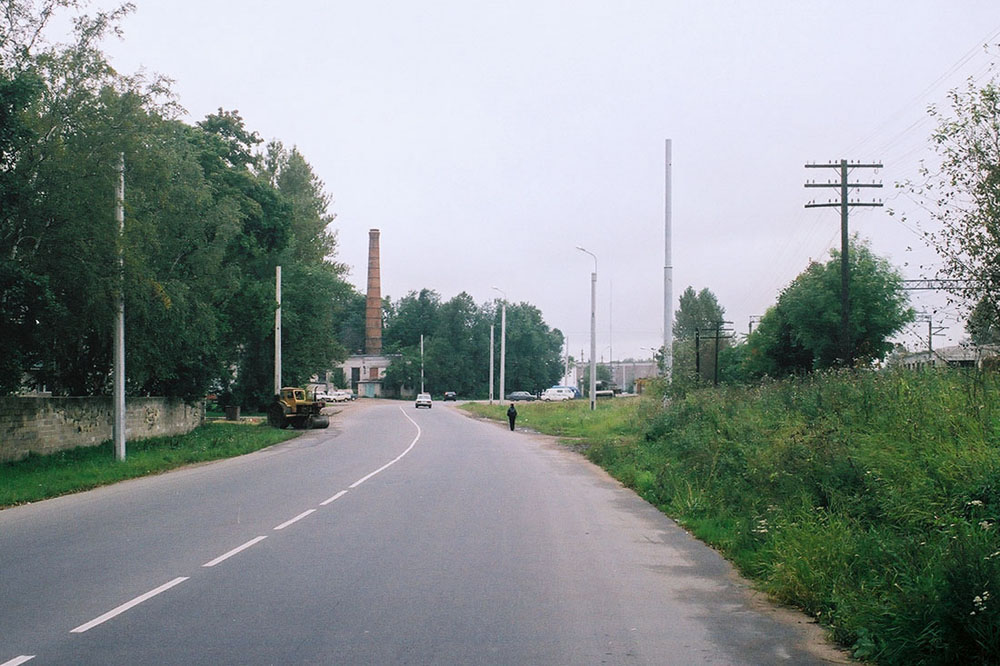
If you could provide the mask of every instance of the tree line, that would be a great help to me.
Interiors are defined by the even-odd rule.
[[[463,397],[486,398],[489,392],[490,356],[490,326],[494,331],[494,393],[498,398],[502,320],[502,306],[498,300],[478,305],[465,291],[443,303],[438,292],[426,289],[410,293],[394,302],[387,300],[384,308],[385,326],[383,334],[384,352],[395,357],[385,376],[384,386],[390,390],[419,387],[421,383],[421,359],[420,338],[424,335],[423,364],[425,390],[435,394],[452,391]],[[564,339],[560,330],[549,328],[536,306],[524,302],[506,305],[505,391],[522,390],[536,393],[557,383],[564,373],[561,355]]]
[[[192,125],[179,121],[180,111],[165,79],[121,75],[112,68],[98,46],[102,38],[113,32],[132,6],[76,18],[72,43],[56,47],[43,41],[47,25],[56,10],[75,7],[71,0],[50,0],[42,3],[8,1],[0,32],[0,337],[6,345],[0,360],[0,393],[16,392],[26,380],[60,395],[95,395],[109,392],[114,307],[120,292],[125,302],[127,392],[132,395],[169,395],[195,400],[212,391],[237,404],[255,405],[267,402],[272,392],[275,266],[283,266],[283,324],[285,328],[283,375],[290,384],[298,384],[345,356],[344,337],[329,334],[363,315],[363,299],[344,279],[346,268],[335,261],[336,239],[324,186],[300,151],[275,141],[265,144],[235,110],[221,110]],[[121,236],[115,217],[115,185],[120,157],[124,157],[125,229]]]
[[[98,395],[111,393],[112,335],[119,294],[125,301],[127,395],[177,396],[193,402],[215,392],[220,402],[258,409],[273,398],[275,267],[282,266],[282,376],[284,384],[302,386],[364,347],[365,297],[345,280],[347,267],[336,260],[338,248],[330,197],[303,153],[276,140],[265,143],[236,110],[220,110],[191,125],[180,119],[183,113],[165,78],[116,73],[99,47],[103,38],[116,34],[133,5],[75,18],[71,42],[60,45],[45,40],[53,16],[77,9],[77,0],[8,0],[0,19],[0,341],[0,395],[38,386],[56,395]],[[464,293],[443,304],[436,293],[425,290],[384,305],[386,351],[394,357],[387,380],[391,387],[420,385],[413,369],[421,332],[425,335],[428,388],[486,395],[489,322],[495,322],[499,349],[499,309],[495,303],[478,306]],[[535,390],[553,384],[561,374],[561,333],[549,330],[536,307],[523,303],[508,307],[507,386]],[[125,225],[121,234],[115,215],[119,160],[124,159]]]

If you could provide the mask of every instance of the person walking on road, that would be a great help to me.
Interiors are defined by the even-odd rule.
[[[515,423],[517,415],[517,411],[513,403],[511,403],[507,411],[507,415],[511,431],[515,431]]]

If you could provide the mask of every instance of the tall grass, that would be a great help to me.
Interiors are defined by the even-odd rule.
[[[517,415],[516,424],[519,429],[524,428],[559,436],[569,440],[591,441],[597,439],[603,442],[618,444],[636,439],[637,434],[636,424],[641,419],[640,412],[651,418],[655,411],[650,411],[648,403],[636,400],[603,400],[596,403],[597,410],[591,411],[587,400],[575,400],[563,402],[516,402]],[[506,413],[509,401],[494,405],[479,403],[466,403],[462,408],[476,415],[502,421],[507,421]]]
[[[590,435],[585,421],[561,430],[589,440],[588,456],[704,540],[719,548],[745,573],[778,600],[798,606],[830,628],[834,639],[860,658],[888,664],[1000,663],[1000,407],[997,403],[1000,376],[956,371],[919,373],[827,373],[752,387],[692,390],[678,396],[663,410],[655,400],[623,407],[608,431]]]
[[[262,426],[218,422],[205,424],[185,435],[153,438],[128,442],[126,461],[116,461],[110,440],[96,447],[81,447],[49,455],[32,454],[20,461],[0,464],[0,508],[44,499],[169,470],[188,464],[241,455],[295,437],[299,433]]]

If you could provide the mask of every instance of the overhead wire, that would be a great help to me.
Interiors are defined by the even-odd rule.
[[[925,164],[924,160],[912,160],[922,153],[932,154],[928,142],[936,119],[926,111],[934,104],[934,97],[939,88],[951,82],[954,76],[968,66],[979,53],[988,52],[989,44],[1000,37],[999,25],[957,59],[941,74],[877,125],[870,133],[852,145],[846,154],[856,154],[871,145],[876,155],[886,155],[882,168],[897,175],[896,184],[908,183],[922,175]],[[884,197],[883,202],[908,201],[917,205],[933,217],[933,212],[925,204],[914,199],[904,187],[897,187],[893,193]],[[975,67],[966,80],[973,85],[994,72],[994,63],[987,62]],[[901,227],[925,243],[929,242],[925,232],[909,224],[905,215],[893,215],[892,219]],[[965,317],[953,306],[946,310],[938,304],[933,311],[940,313],[941,319],[958,325]],[[796,234],[798,241],[794,246],[798,250],[815,238],[821,225],[817,224],[806,234]],[[886,136],[886,131],[919,106],[920,115],[909,122],[902,128]],[[783,275],[786,251],[794,247],[790,237],[776,256],[772,268],[780,267]],[[835,228],[821,251],[825,254],[833,247],[840,231]],[[764,278],[753,280],[753,287],[760,288]],[[770,283],[775,283],[776,272],[772,269]],[[869,213],[870,209],[860,209],[859,213]],[[942,248],[934,247],[934,252],[940,254]],[[921,301],[934,300],[921,297]],[[823,216],[816,216],[818,222]]]

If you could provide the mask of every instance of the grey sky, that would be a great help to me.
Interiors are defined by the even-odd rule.
[[[573,356],[589,346],[589,283],[593,260],[573,248],[580,244],[599,256],[598,356],[645,357],[662,341],[664,139],[673,139],[674,297],[688,284],[715,292],[738,332],[746,332],[749,315],[762,314],[791,279],[839,242],[839,214],[833,209],[806,210],[805,180],[826,176],[802,165],[839,159],[884,161],[882,198],[918,218],[915,207],[892,183],[915,176],[920,158],[929,155],[927,104],[944,101],[947,90],[985,73],[990,57],[981,44],[1000,41],[1000,10],[995,1],[698,2],[640,1],[318,1],[137,0],[138,9],[125,23],[125,40],[105,45],[120,72],[144,68],[169,76],[192,122],[219,108],[236,109],[261,136],[298,146],[335,199],[341,260],[352,266],[351,282],[364,289],[368,228],[381,228],[383,294],[395,298],[427,286],[447,299],[465,290],[479,303],[496,297],[493,285],[540,308],[548,324],[567,334]],[[852,227],[913,278],[933,259],[916,234],[880,208],[852,213]],[[914,305],[943,304],[943,298],[923,295]]]

